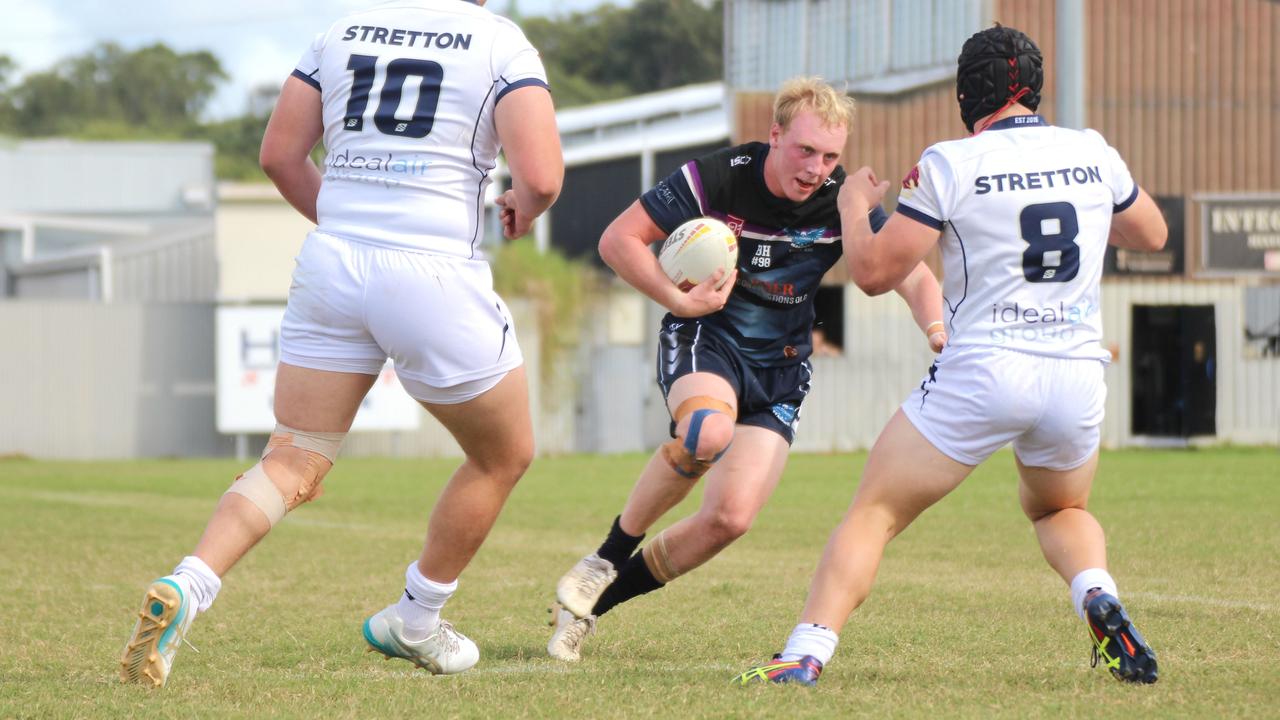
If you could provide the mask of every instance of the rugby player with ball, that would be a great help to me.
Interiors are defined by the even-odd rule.
[[[645,193],[606,228],[599,245],[601,256],[625,281],[669,310],[660,327],[657,377],[671,417],[671,439],[652,455],[599,549],[578,561],[558,582],[548,652],[557,659],[575,662],[599,617],[619,604],[659,588],[711,559],[746,532],[782,476],[804,399],[810,387],[814,296],[823,276],[843,255],[843,234],[836,200],[845,175],[838,162],[848,140],[854,101],[817,78],[796,78],[783,85],[776,98],[769,140],[726,148],[689,162]],[[935,352],[943,345],[941,291],[931,271],[921,262],[897,287],[923,331],[936,330],[930,340]],[[643,535],[705,476],[706,485],[700,510],[658,533],[638,552]],[[872,225],[878,229],[887,217],[878,206],[868,213]],[[657,258],[650,246],[665,240]]]

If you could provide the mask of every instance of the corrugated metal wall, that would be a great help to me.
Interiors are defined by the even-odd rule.
[[[783,80],[795,74],[818,74],[840,85],[898,73],[909,72],[952,62],[955,55],[951,48],[981,26],[988,2],[981,0],[742,0],[725,3],[726,41],[726,83],[739,90],[772,91]]]
[[[130,246],[119,246],[111,254],[112,301],[159,302],[209,302],[216,299],[218,287],[218,261],[214,234],[211,229],[190,237]]]
[[[213,208],[213,145],[208,143],[94,142],[59,140],[18,141],[13,147],[0,148],[0,209],[33,213],[72,213],[80,215],[100,213],[117,217],[128,214],[187,213],[207,213]]]
[[[1085,3],[1087,30],[1086,124],[1102,133],[1127,161],[1135,177],[1153,195],[1188,195],[1201,192],[1274,191],[1280,187],[1280,48],[1280,3],[1257,0],[1092,0]],[[892,97],[863,96],[844,163],[849,168],[868,163],[890,179],[906,174],[929,144],[965,134],[954,98],[953,79],[934,86]],[[1027,32],[1043,50],[1047,68],[1040,111],[1053,122],[1056,80],[1053,2],[1045,0],[996,0],[992,19]],[[767,91],[740,93],[735,102],[735,140],[766,138],[774,83]],[[775,66],[779,79],[807,71],[795,60]],[[952,64],[961,43],[946,50]],[[1188,228],[1198,227],[1196,217],[1188,217]]]
[[[850,285],[845,293],[844,354],[837,357],[815,357],[811,392],[804,404],[794,449],[804,451],[846,451],[869,448],[883,427],[909,393],[924,377],[933,357],[905,302],[895,292],[870,298]]]
[[[105,304],[92,302],[0,301],[0,332],[5,348],[0,354],[0,454],[17,453],[46,458],[85,459],[229,454],[232,440],[216,434],[214,419],[213,307],[206,304]]]
[[[1133,279],[1129,280],[1111,280],[1103,284],[1104,345],[1116,344],[1119,348],[1119,360],[1107,368],[1108,395],[1103,440],[1107,446],[1123,446],[1136,442],[1131,430],[1132,390],[1130,364],[1132,353],[1132,306],[1137,305],[1213,305],[1215,309],[1217,417],[1217,440],[1245,444],[1280,444],[1280,360],[1273,358],[1249,358],[1244,352],[1245,307],[1243,286],[1229,281],[1191,281],[1173,282],[1162,279]]]
[[[185,456],[226,456],[235,453],[234,438],[217,433],[215,403],[214,305],[209,303],[111,303],[76,301],[0,301],[0,454],[18,453],[40,458],[87,459]],[[571,377],[564,372],[548,384],[540,383],[538,330],[528,304],[514,299],[510,304],[529,372],[536,441],[540,453],[572,451],[577,392]],[[457,445],[436,421],[424,412],[420,429],[407,433],[353,433],[344,445],[344,455],[440,456],[461,455]],[[266,442],[265,436],[253,438],[249,450],[256,454]]]

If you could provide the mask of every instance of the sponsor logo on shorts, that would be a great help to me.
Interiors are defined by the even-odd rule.
[[[793,428],[798,419],[798,406],[788,403],[776,403],[771,408],[772,414],[781,422],[788,426]]]

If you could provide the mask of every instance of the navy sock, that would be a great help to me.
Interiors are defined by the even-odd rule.
[[[597,551],[597,555],[611,562],[615,568],[620,569],[634,552],[645,535],[630,536],[620,528],[620,515],[614,521],[608,536],[604,542]]]
[[[597,616],[603,615],[615,606],[638,596],[663,587],[664,583],[659,582],[652,574],[644,561],[642,553],[636,553],[621,567],[618,577],[604,592],[594,607],[592,613]]]

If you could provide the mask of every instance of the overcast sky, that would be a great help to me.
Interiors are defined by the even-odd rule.
[[[220,118],[243,113],[250,89],[262,83],[281,84],[316,33],[321,32],[345,12],[378,4],[380,0],[214,0],[210,2],[187,2],[177,0],[0,0],[0,52],[16,60],[21,73],[48,69],[61,58],[83,52],[100,41],[114,41],[129,49],[160,42],[182,51],[205,49],[213,51],[230,77],[209,106],[209,115]],[[610,2],[616,5],[630,5],[632,0],[516,0],[521,14],[557,15],[588,9]],[[489,0],[486,7],[503,15],[509,10],[512,0]]]

